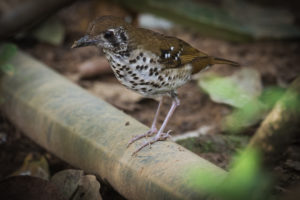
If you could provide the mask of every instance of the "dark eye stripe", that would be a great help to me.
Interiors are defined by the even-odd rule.
[[[127,38],[124,32],[123,31],[120,35],[121,38],[124,42],[127,41]]]
[[[106,31],[104,35],[104,38],[108,39],[112,37],[113,37],[114,33],[111,31]]]
[[[116,47],[118,46],[118,43],[117,42],[113,31],[109,31],[109,30],[105,32],[103,37],[113,46]]]

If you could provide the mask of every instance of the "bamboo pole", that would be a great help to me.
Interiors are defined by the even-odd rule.
[[[136,143],[127,149],[126,144],[134,135],[146,132],[148,128],[139,122],[74,84],[24,53],[19,51],[10,62],[15,69],[14,75],[1,77],[0,94],[4,101],[1,108],[10,120],[22,130],[27,136],[46,149],[67,162],[90,173],[94,173],[110,183],[115,189],[128,199],[206,199],[205,195],[193,183],[193,177],[189,176],[189,171],[197,169],[202,174],[206,172],[214,175],[221,180],[227,176],[225,171],[178,145],[170,141],[154,143],[151,150],[146,147],[134,157],[130,155],[141,143]]]

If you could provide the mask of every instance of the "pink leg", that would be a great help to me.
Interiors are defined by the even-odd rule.
[[[161,127],[158,132],[153,139],[148,142],[146,142],[137,149],[132,155],[134,155],[146,146],[149,145],[150,145],[158,141],[162,141],[167,139],[169,136],[170,131],[169,131],[166,133],[164,133],[164,130],[168,122],[175,110],[180,104],[180,102],[178,98],[176,97],[174,97],[172,103],[172,105]]]
[[[161,97],[159,103],[154,119],[151,126],[150,130],[144,134],[136,136],[133,138],[131,140],[128,144],[127,147],[128,147],[133,143],[138,140],[144,137],[152,136],[153,134],[157,133],[157,129],[156,126],[158,117],[160,113],[161,106],[163,101],[163,97]]]

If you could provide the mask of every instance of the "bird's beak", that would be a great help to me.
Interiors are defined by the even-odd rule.
[[[74,42],[72,46],[71,47],[71,48],[75,48],[87,46],[91,46],[96,44],[97,42],[98,41],[92,38],[88,35],[85,35],[85,36]]]

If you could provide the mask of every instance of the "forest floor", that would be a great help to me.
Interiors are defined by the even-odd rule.
[[[70,14],[86,5],[86,2],[78,2],[58,12],[55,17],[59,18],[65,25],[67,31],[65,41],[62,45],[54,46],[31,39],[18,40],[18,45],[21,49],[47,65],[95,95],[100,97],[146,125],[150,126],[157,106],[157,101],[140,97],[131,97],[132,93],[123,88],[119,89],[118,82],[112,73],[101,74],[92,78],[81,78],[78,69],[82,64],[98,57],[103,57],[102,53],[94,48],[70,49],[72,42],[84,34],[84,30],[73,32],[76,21],[83,21]],[[263,87],[274,86],[286,87],[300,72],[299,61],[300,43],[293,41],[260,41],[248,43],[235,43],[202,36],[190,30],[177,27],[171,30],[161,31],[166,34],[175,36],[182,39],[210,55],[233,60],[240,63],[243,67],[252,68],[258,71],[261,76]],[[221,125],[225,116],[232,112],[232,108],[227,105],[213,102],[199,87],[196,81],[192,81],[181,87],[178,91],[181,104],[168,124],[168,129],[173,130],[172,135],[178,135],[204,127],[212,127],[206,137],[202,137],[196,140],[198,148],[194,152],[223,168],[228,169],[232,154],[236,152],[236,146],[224,142],[222,138],[229,134],[222,131]],[[50,168],[51,174],[72,167],[44,150],[22,134],[22,132],[2,116],[0,122],[0,180],[12,173],[21,166],[25,157],[30,153],[43,155],[47,158]],[[297,140],[284,152],[284,156],[280,162],[270,170],[277,180],[273,193],[285,193],[289,191],[290,187],[300,183],[300,139]],[[103,199],[123,199],[108,186],[101,186],[101,192]],[[229,66],[215,66],[209,70],[225,76],[232,74],[237,69]],[[237,134],[244,138],[250,138],[258,127],[259,123]],[[170,99],[165,99],[162,108],[162,114],[159,118],[160,125],[170,106]],[[213,152],[207,149],[207,143],[216,145]],[[117,87],[116,92],[112,94],[101,90],[113,90]]]

